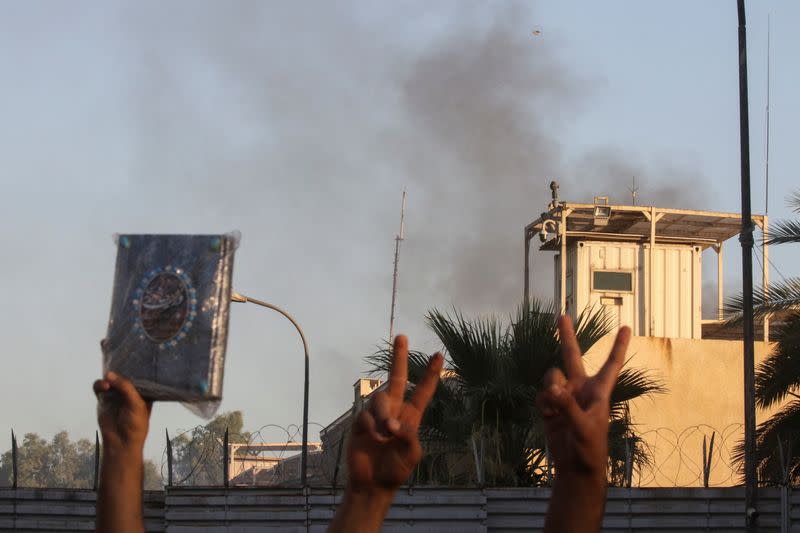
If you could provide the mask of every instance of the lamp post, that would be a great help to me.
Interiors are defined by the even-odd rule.
[[[269,303],[233,292],[231,296],[231,301],[243,303],[252,303],[275,311],[279,313],[289,320],[294,325],[300,336],[303,344],[304,354],[304,389],[303,412],[302,444],[301,459],[301,479],[304,489],[307,485],[307,466],[308,444],[308,408],[309,386],[309,356],[308,345],[304,334],[300,326],[290,314],[280,308]]]

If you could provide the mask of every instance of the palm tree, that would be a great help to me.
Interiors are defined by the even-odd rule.
[[[794,277],[770,286],[767,292],[763,287],[754,290],[754,318],[759,319],[769,316],[781,318],[775,339],[776,343],[771,353],[756,369],[755,384],[756,406],[765,409],[777,406],[792,398],[774,415],[758,426],[756,433],[757,449],[757,466],[761,482],[800,482],[800,278]],[[768,238],[768,244],[800,243],[800,220],[785,220],[778,222]],[[742,306],[742,294],[729,299],[725,310],[731,314],[729,322],[734,323],[741,320]],[[800,191],[796,191],[787,202],[794,212],[800,214]],[[735,459],[740,462],[744,460],[743,442],[736,449]]]
[[[447,314],[434,310],[427,315],[427,323],[443,345],[446,359],[444,378],[422,421],[421,433],[426,445],[426,457],[416,473],[416,482],[443,484],[477,484],[515,486],[541,485],[548,481],[549,471],[542,423],[535,406],[535,398],[547,369],[562,365],[554,307],[534,300],[529,306],[519,308],[508,325],[494,317],[468,319],[458,312]],[[611,483],[623,484],[627,452],[631,452],[634,464],[641,467],[648,459],[634,432],[626,406],[629,401],[643,395],[662,391],[663,387],[640,370],[624,369],[612,396],[610,454]],[[578,343],[584,352],[613,328],[606,315],[586,312],[580,316],[576,328]],[[367,358],[373,374],[387,372],[391,360],[391,348],[387,346]],[[429,356],[413,350],[409,355],[409,380],[413,383],[422,376]]]
[[[800,220],[782,220],[777,223],[775,227],[771,231],[769,238],[769,244],[800,243]],[[793,212],[800,214],[800,190],[793,192],[787,200],[787,204]]]

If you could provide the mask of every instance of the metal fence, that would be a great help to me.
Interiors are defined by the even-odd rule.
[[[237,433],[218,428],[212,432],[202,425],[172,433],[165,431],[161,464],[155,466],[164,486],[300,486],[300,426],[282,426],[270,424],[251,432]],[[649,429],[639,434],[639,446],[648,460],[643,464],[626,468],[625,480],[616,479],[615,483],[623,486],[644,487],[728,487],[741,483],[740,465],[733,460],[733,451],[741,436],[741,423],[718,428],[706,424],[688,427],[678,431],[668,428]],[[349,431],[341,431],[341,438],[334,438],[325,443],[310,442],[308,460],[308,486],[337,487],[346,483],[346,437]],[[452,480],[440,479],[435,483],[446,485],[483,487],[492,484],[485,474],[484,453],[474,454],[468,450],[459,452],[446,451],[446,469],[455,471]],[[34,474],[31,468],[43,468],[42,464],[17,464],[18,440],[12,431],[10,452],[5,455],[5,471],[10,471],[9,479],[0,479],[0,484],[15,487],[20,474]],[[82,484],[34,483],[34,486],[54,486],[60,488],[89,488],[96,485],[99,463],[99,441],[96,434],[90,456],[83,459],[90,471]],[[552,469],[546,457],[541,467],[549,473]],[[632,463],[632,452],[629,448],[626,463]],[[761,480],[767,484],[778,484],[771,480]],[[543,476],[544,484],[551,476]],[[24,479],[39,478],[28,475]]]
[[[218,486],[222,487],[247,485],[274,486],[301,486],[301,467],[302,429],[299,425],[282,426],[268,423],[254,431],[239,433],[225,429],[222,435],[208,433],[206,426],[198,426],[172,434],[167,433],[161,464],[161,474],[166,486]],[[335,460],[339,458],[338,447],[332,459],[329,453],[324,454],[320,442],[309,442],[308,469],[308,486],[335,486],[335,469],[323,468],[322,459]]]
[[[185,442],[180,451],[173,444],[203,426],[182,432],[166,444],[162,465],[162,474],[166,484],[177,486],[226,486],[225,479],[229,480],[229,485],[299,485],[299,427],[268,425],[256,431],[219,438],[210,442],[206,439],[195,439]],[[742,483],[741,466],[733,458],[735,448],[741,438],[742,424],[732,424],[722,427],[703,424],[684,428],[678,431],[668,428],[649,429],[638,434],[640,450],[647,459],[645,463],[627,468],[626,479],[616,482],[625,487],[729,487]],[[329,439],[324,448],[319,442],[311,444],[309,459],[309,486],[337,487],[346,481],[346,438],[348,431],[343,431],[340,438]],[[431,458],[447,462],[446,469],[453,472],[452,480],[438,480],[439,485],[472,486],[482,487],[492,484],[486,474],[483,453],[476,455],[467,450],[460,453],[450,450],[443,457],[431,452]],[[541,467],[547,473],[553,470],[546,456]],[[626,463],[632,463],[634,450],[628,448]],[[260,445],[266,440],[271,440],[269,449]],[[772,480],[761,480],[767,484],[779,484]],[[274,439],[276,434],[283,437],[283,441]],[[542,476],[545,483],[549,476]]]
[[[160,532],[203,531],[207,532],[273,530],[293,532],[323,532],[329,523],[341,498],[341,492],[328,489],[174,487],[162,492],[148,492],[145,496],[146,531]],[[383,531],[488,532],[508,532],[539,529],[543,526],[550,488],[510,488],[506,489],[404,488],[399,491],[387,516]],[[704,531],[741,531],[744,527],[744,490],[740,487],[730,488],[660,489],[610,488],[603,528],[607,532],[671,531],[675,532]],[[0,489],[0,531],[92,531],[94,526],[95,493],[91,491],[52,489]],[[760,490],[760,530],[777,532],[800,531],[800,492],[785,488],[770,487]]]

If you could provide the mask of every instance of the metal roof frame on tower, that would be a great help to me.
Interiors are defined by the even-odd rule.
[[[568,293],[573,282],[568,277],[569,250],[577,243],[593,243],[597,246],[609,246],[611,242],[620,245],[627,243],[639,248],[640,259],[630,268],[637,271],[642,299],[641,319],[642,327],[635,333],[647,336],[669,336],[657,333],[654,322],[657,318],[652,303],[656,295],[658,258],[659,249],[665,249],[671,246],[680,249],[694,249],[698,271],[693,282],[695,293],[688,298],[699,299],[700,282],[699,253],[712,247],[717,254],[717,267],[718,316],[716,321],[703,321],[699,316],[695,317],[694,337],[699,338],[700,323],[719,322],[723,319],[723,243],[741,233],[741,215],[736,213],[667,208],[637,205],[609,205],[607,197],[596,197],[593,203],[575,203],[558,200],[558,183],[551,182],[552,199],[545,212],[525,227],[525,249],[524,290],[525,302],[530,296],[530,242],[538,235],[541,241],[540,250],[557,252],[556,293],[561,313],[576,312],[568,307]],[[765,215],[752,215],[753,224],[767,233],[769,218]],[[762,248],[764,266],[768,264],[768,246],[765,238]],[[764,341],[768,339],[769,321],[765,320],[763,326]],[[768,269],[763,270],[763,284],[766,289],[769,284]],[[609,291],[609,297],[618,298],[617,291]],[[654,265],[653,274],[646,267],[650,264]],[[567,257],[568,261],[560,261],[559,257]],[[664,281],[659,288],[667,287]]]

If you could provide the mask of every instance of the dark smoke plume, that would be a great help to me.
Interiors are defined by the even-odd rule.
[[[386,287],[400,189],[409,188],[408,230],[401,265],[401,319],[416,322],[429,307],[454,305],[469,312],[510,311],[522,298],[522,228],[546,207],[551,179],[560,180],[562,198],[577,201],[608,194],[615,201],[628,202],[632,176],[637,178],[641,203],[697,208],[707,196],[702,177],[690,169],[643,162],[635,147],[601,147],[573,160],[565,158],[563,147],[569,143],[569,129],[592,96],[594,80],[567,70],[558,56],[558,42],[532,36],[530,30],[539,22],[527,3],[450,3],[436,13],[404,5],[387,14],[363,5],[244,3],[237,11],[216,2],[137,8],[130,21],[132,51],[142,68],[131,93],[137,107],[137,135],[144,176],[172,175],[168,187],[189,190],[193,201],[208,206],[207,214],[277,208],[305,210],[315,224],[291,228],[301,240],[330,224],[354,238],[384,236],[387,246],[367,252],[380,255],[380,275],[368,274],[364,283]],[[552,257],[535,253],[534,292],[549,297],[552,286]],[[346,256],[332,259],[344,271]]]

